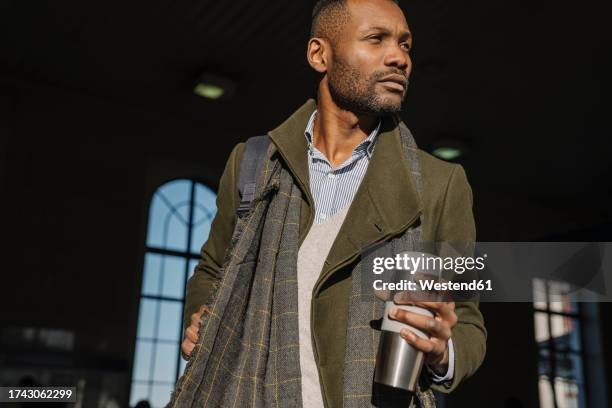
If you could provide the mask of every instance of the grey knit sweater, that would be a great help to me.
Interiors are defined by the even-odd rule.
[[[297,263],[298,297],[299,343],[299,351],[302,387],[303,408],[320,408],[324,406],[322,396],[317,367],[314,358],[311,339],[310,314],[311,309],[312,290],[321,272],[325,260],[328,254],[348,211],[349,205],[322,223],[313,224],[299,249]]]

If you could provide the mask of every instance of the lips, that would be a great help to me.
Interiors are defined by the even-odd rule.
[[[396,74],[392,74],[384,77],[379,80],[382,84],[388,87],[388,88],[400,91],[404,91],[406,87],[407,82],[405,77],[401,75]]]

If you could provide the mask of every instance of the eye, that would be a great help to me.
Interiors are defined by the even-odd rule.
[[[368,37],[369,40],[373,40],[374,42],[378,42],[377,43],[382,41],[382,36],[380,35],[375,35]]]
[[[401,43],[400,46],[401,47],[407,52],[409,52],[411,49],[411,45],[408,43]]]

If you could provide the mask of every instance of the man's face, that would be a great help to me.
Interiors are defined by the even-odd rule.
[[[389,0],[349,0],[350,19],[339,35],[333,47],[332,62],[327,70],[329,90],[334,101],[341,108],[358,113],[388,115],[400,112],[407,90],[408,79],[412,66],[409,51],[413,42],[406,20],[399,6]]]

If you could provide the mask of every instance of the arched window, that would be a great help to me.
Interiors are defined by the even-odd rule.
[[[184,369],[185,363],[180,354],[180,345],[183,330],[182,319],[187,281],[192,274],[199,258],[199,250],[208,237],[212,220],[216,212],[215,193],[207,187],[192,180],[180,179],[165,184],[158,189],[153,196],[149,212],[147,243],[142,283],[130,400],[130,405],[134,406],[139,400],[148,400],[152,407],[163,407],[168,401],[177,379]]]

